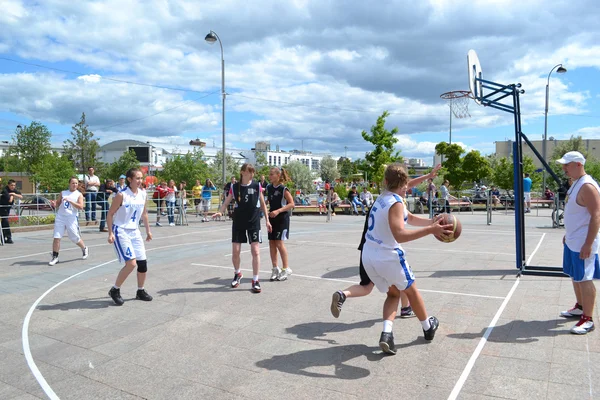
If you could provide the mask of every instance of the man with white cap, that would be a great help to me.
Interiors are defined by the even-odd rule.
[[[577,302],[572,309],[561,312],[562,317],[576,317],[580,318],[579,322],[571,328],[571,333],[578,334],[585,334],[595,329],[592,319],[596,297],[596,290],[592,279],[600,279],[600,265],[598,256],[600,220],[600,188],[595,180],[585,172],[584,167],[586,160],[580,152],[571,151],[555,162],[562,164],[562,168],[565,173],[573,182],[567,193],[564,215],[565,233],[563,240],[564,247],[563,262],[563,271],[572,278],[575,293]]]

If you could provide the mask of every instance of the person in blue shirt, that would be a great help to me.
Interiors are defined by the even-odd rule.
[[[209,221],[208,217],[208,213],[211,206],[212,198],[212,191],[216,190],[215,186],[210,179],[206,179],[205,184],[202,188],[202,194],[201,192],[202,200],[202,205],[204,216],[202,222],[207,222]]]
[[[523,180],[523,186],[524,196],[525,208],[524,213],[529,213],[532,211],[530,210],[531,204],[531,193],[532,181],[529,173],[524,173],[525,176]]]

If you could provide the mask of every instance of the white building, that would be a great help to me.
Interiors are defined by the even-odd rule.
[[[271,147],[270,142],[263,141],[255,142],[255,147],[249,151],[242,152],[250,162],[256,164],[256,153],[262,153],[265,157],[268,165],[281,167],[293,161],[299,161],[308,167],[312,171],[319,171],[322,159],[328,155],[324,154],[313,154],[313,152],[296,150],[286,151],[280,149],[279,145],[276,145],[274,151]]]
[[[10,147],[11,146],[11,142],[2,140],[4,141],[0,141],[0,157],[7,155]],[[52,145],[50,150],[53,152],[57,152],[60,154],[62,154],[64,150],[62,146]]]
[[[215,159],[217,153],[223,149],[219,147],[207,147],[200,145],[183,145],[145,142],[134,140],[125,139],[111,142],[101,146],[98,152],[98,158],[104,162],[111,163],[117,160],[126,152],[130,150],[135,150],[142,167],[147,167],[151,171],[161,170],[164,163],[170,159],[177,155],[184,155],[195,150],[202,150],[204,156],[209,164]],[[242,154],[243,150],[237,149],[226,148],[226,153],[231,155],[235,160],[242,162],[247,162],[246,155]],[[205,144],[200,142],[197,143]]]

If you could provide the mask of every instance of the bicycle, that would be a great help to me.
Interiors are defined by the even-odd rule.
[[[564,227],[564,209],[565,205],[564,201],[560,201],[558,205],[558,208],[555,208],[552,213],[552,220],[553,228],[562,227]]]

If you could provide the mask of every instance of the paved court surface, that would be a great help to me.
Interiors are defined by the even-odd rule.
[[[338,320],[328,312],[332,292],[358,281],[358,241],[364,220],[358,217],[338,216],[331,224],[316,216],[293,216],[291,240],[287,244],[295,275],[287,282],[269,282],[270,263],[266,242],[261,253],[263,294],[250,293],[250,247],[243,247],[242,261],[245,277],[239,289],[228,288],[232,276],[229,222],[199,223],[192,216],[190,226],[153,228],[155,240],[150,243],[148,291],[156,297],[150,304],[133,300],[136,284],[133,274],[121,290],[126,300],[124,307],[114,307],[107,294],[119,268],[105,235],[84,227],[84,239],[92,251],[88,260],[81,260],[79,250],[66,240],[59,265],[48,267],[52,231],[14,234],[15,245],[0,248],[0,399],[41,399],[54,392],[59,399],[351,399],[355,398],[460,399],[508,398],[513,399],[584,399],[600,397],[600,330],[581,337],[567,332],[574,322],[558,317],[559,311],[574,304],[571,283],[568,279],[526,276],[517,281],[515,274],[513,216],[497,211],[491,226],[485,225],[485,214],[462,213],[463,235],[457,242],[443,245],[430,236],[405,246],[430,315],[438,316],[441,325],[433,342],[426,343],[417,319],[397,320],[394,325],[398,355],[383,356],[378,347],[384,296],[375,290],[368,298],[348,299]],[[560,261],[562,231],[551,229],[548,211],[541,211],[539,216],[527,215],[527,253],[536,265],[557,265]],[[49,291],[57,283],[80,273]]]

